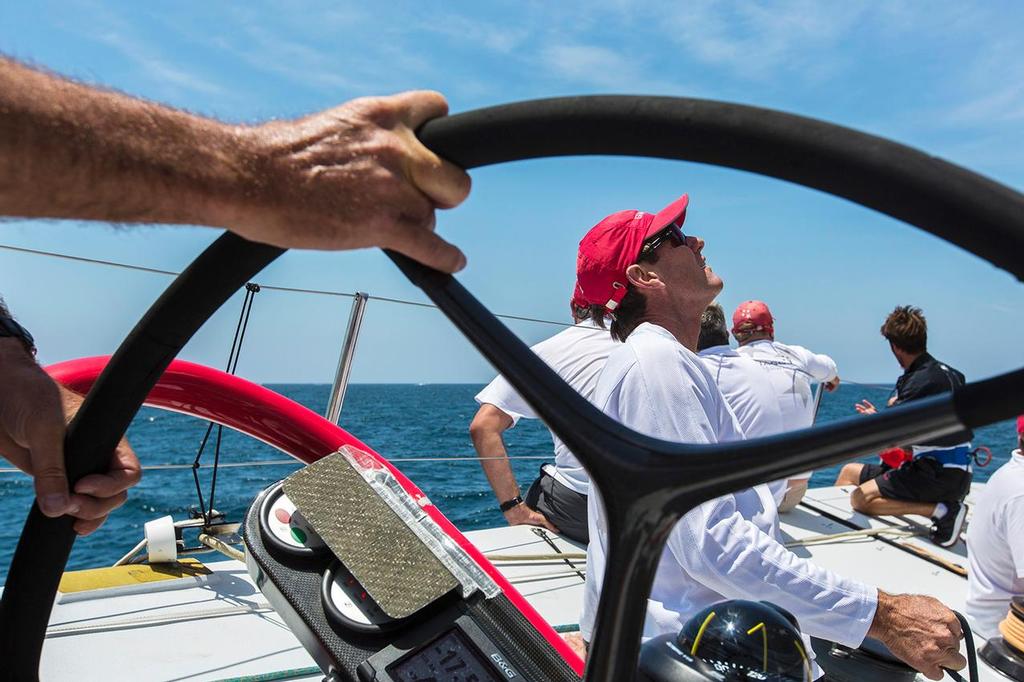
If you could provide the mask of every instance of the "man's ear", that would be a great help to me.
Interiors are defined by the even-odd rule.
[[[627,280],[635,287],[639,289],[649,289],[662,287],[663,283],[656,272],[645,268],[639,264],[632,264],[627,268],[626,273]]]

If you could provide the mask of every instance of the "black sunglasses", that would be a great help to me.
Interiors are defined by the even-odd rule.
[[[661,245],[667,241],[671,242],[674,248],[686,244],[686,236],[683,232],[680,225],[672,223],[644,241],[638,259],[641,259],[648,256],[652,253]]]

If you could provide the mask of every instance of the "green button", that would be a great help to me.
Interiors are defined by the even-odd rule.
[[[298,542],[305,545],[307,539],[306,535],[301,529],[296,527],[292,527],[291,530],[292,537]]]

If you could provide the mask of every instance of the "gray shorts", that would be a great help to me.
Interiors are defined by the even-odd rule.
[[[587,507],[587,496],[574,491],[560,483],[546,471],[543,465],[539,476],[530,487],[523,501],[531,508],[541,513],[559,530],[561,535],[583,544],[588,544]]]

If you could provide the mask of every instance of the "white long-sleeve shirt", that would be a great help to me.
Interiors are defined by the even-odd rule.
[[[877,604],[877,590],[858,581],[845,578],[798,557],[773,539],[778,521],[776,506],[768,489],[763,485],[706,502],[685,515],[672,531],[661,557],[649,600],[643,638],[677,632],[691,615],[711,603],[729,598],[764,599],[794,613],[805,633],[853,646],[859,646],[871,624]],[[686,349],[665,329],[646,322],[633,331],[623,346],[612,353],[599,380],[594,400],[598,407],[630,428],[659,439],[691,443],[711,443],[742,438],[742,433],[724,398],[695,354]],[[608,539],[603,507],[598,490],[592,486],[588,501],[590,541],[587,560],[587,581],[580,625],[584,639],[591,640],[600,590],[603,581]]]
[[[775,391],[767,372],[756,362],[742,355],[726,344],[703,349],[697,354],[733,412],[745,436],[750,439],[777,434],[785,430]],[[787,479],[767,483],[777,503],[781,503],[787,491]]]
[[[786,431],[807,428],[814,422],[811,384],[833,381],[838,375],[836,363],[827,355],[815,353],[800,346],[790,345],[768,340],[759,340],[739,347],[736,352],[757,362],[768,374],[776,391]]]
[[[1024,595],[1024,453],[1019,449],[1012,452],[1011,459],[994,473],[978,497],[967,532],[967,540],[969,564],[968,579],[967,615],[980,635],[987,638],[999,635],[998,625],[1008,614],[1011,598]]]

